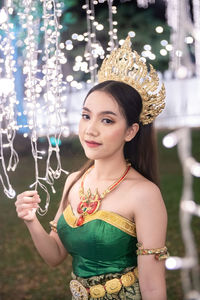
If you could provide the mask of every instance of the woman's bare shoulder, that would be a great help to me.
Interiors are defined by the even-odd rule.
[[[161,195],[161,193],[159,187],[154,183],[143,176],[139,173],[137,172],[133,172],[131,177],[130,184],[130,188],[129,190],[131,194],[136,195],[139,197],[140,202],[143,198],[145,200],[147,196],[154,197],[160,197]]]
[[[147,194],[149,196],[159,197],[161,196],[161,192],[159,187],[154,183],[152,181],[148,180],[146,178],[138,181],[137,188],[140,193],[141,197],[144,198],[142,197],[146,198]]]
[[[132,203],[134,207],[134,211],[141,210],[141,208],[156,207],[160,207],[164,208],[165,207],[162,195],[159,187],[154,183],[142,176],[137,176],[132,180],[132,184],[130,185],[129,194],[129,198],[133,199]]]
[[[135,215],[138,216],[145,217],[146,220],[152,219],[158,215],[162,216],[163,220],[166,220],[167,217],[165,204],[160,190],[158,186],[152,182],[148,180],[141,180],[137,185],[135,189],[135,193],[132,195],[135,195],[135,203],[134,207]]]

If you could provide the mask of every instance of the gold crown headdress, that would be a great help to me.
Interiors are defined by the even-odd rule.
[[[111,80],[123,82],[135,88],[140,95],[142,99],[142,111],[140,115],[140,121],[145,125],[151,123],[162,110],[164,109],[165,105],[164,98],[165,100],[165,88],[163,83],[161,87],[158,91],[159,82],[159,78],[156,71],[150,63],[150,71],[148,72],[147,66],[142,58],[138,54],[135,50],[132,52],[131,48],[130,37],[128,36],[125,41],[123,45],[119,48],[112,51],[108,58],[105,58],[100,69],[98,73],[98,83],[103,82],[109,80]]]

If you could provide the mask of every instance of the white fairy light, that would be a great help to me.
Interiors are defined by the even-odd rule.
[[[151,60],[155,60],[156,59],[156,55],[152,53],[149,54],[149,59]]]
[[[77,33],[73,33],[72,35],[72,39],[77,40],[78,36],[78,34]]]
[[[77,40],[79,41],[83,41],[84,40],[84,36],[82,35],[78,35]]]
[[[177,57],[182,57],[183,56],[183,52],[180,50],[176,50],[175,54],[176,54]]]
[[[75,61],[77,62],[81,62],[83,60],[82,56],[76,56]]]
[[[161,40],[160,44],[163,46],[167,46],[168,45],[168,41],[166,40]]]
[[[188,157],[186,163],[186,164],[193,176],[200,177],[200,163],[196,161],[193,157]]]
[[[122,40],[119,40],[119,44],[120,46],[123,45],[125,40],[124,39],[120,39]]]
[[[166,56],[168,54],[166,49],[162,49],[161,48],[160,53],[162,56]]]
[[[66,50],[70,50],[69,51],[73,49],[73,44],[67,44],[66,46]]]
[[[194,41],[193,37],[189,36],[188,35],[185,39],[185,42],[188,44],[192,44]]]
[[[136,35],[134,31],[129,31],[128,34],[131,38],[134,38],[135,36]]]
[[[156,32],[160,34],[163,33],[164,30],[162,26],[157,26],[155,29]]]
[[[188,69],[184,66],[180,65],[175,72],[176,78],[180,79],[184,79],[187,78],[188,73]]]
[[[174,133],[171,133],[169,134],[164,137],[162,143],[163,141],[163,145],[167,148],[171,148],[174,147],[177,143],[178,142],[177,137],[178,136]]]
[[[144,48],[146,51],[150,51],[151,49],[151,45],[146,44],[145,46],[144,44]]]
[[[105,28],[104,27],[102,24],[98,24],[96,27],[96,30],[101,31]]]
[[[141,54],[143,57],[148,57],[150,53],[150,51],[142,51]]]
[[[73,76],[72,75],[68,75],[66,78],[67,81],[70,82],[73,80]]]
[[[170,52],[171,51],[173,50],[173,46],[171,44],[167,44],[169,45],[166,45],[166,50]]]

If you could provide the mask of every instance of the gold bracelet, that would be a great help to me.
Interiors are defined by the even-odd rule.
[[[54,221],[51,221],[49,222],[51,230],[57,233],[57,222],[53,220]]]
[[[141,248],[137,250],[136,249],[136,254],[139,255],[155,255],[155,259],[157,260],[161,260],[165,259],[169,257],[169,253],[167,247],[165,246],[161,248],[147,249]],[[138,248],[143,246],[142,245],[141,243],[137,243],[136,245]]]

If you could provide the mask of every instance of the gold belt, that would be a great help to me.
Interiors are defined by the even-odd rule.
[[[97,298],[104,297],[104,296],[106,292],[110,294],[119,292],[121,290],[122,286],[126,287],[130,286],[135,283],[138,277],[138,271],[136,267],[134,270],[122,275],[120,278],[116,278],[106,281],[104,285],[100,284],[92,286],[88,288],[86,288],[77,280],[71,280],[70,283],[70,289],[73,296],[75,300],[88,300],[90,295],[93,298]]]

